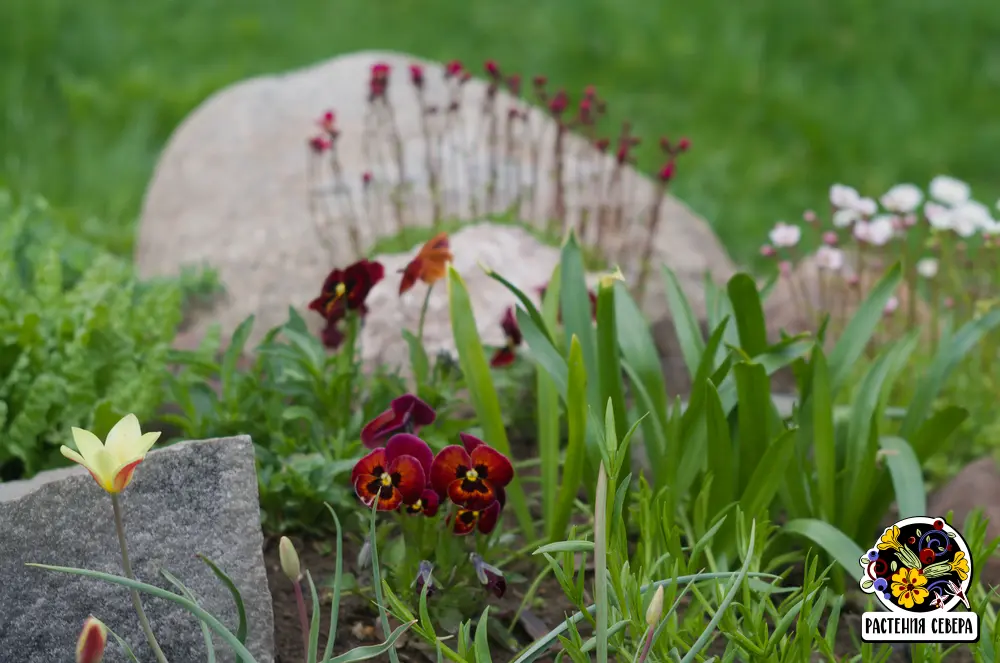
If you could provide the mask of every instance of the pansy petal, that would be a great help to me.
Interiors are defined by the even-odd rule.
[[[113,426],[108,434],[104,448],[110,453],[112,457],[120,462],[136,456],[137,443],[142,435],[139,421],[135,415],[130,413],[126,415]]]
[[[410,504],[419,499],[426,486],[426,478],[420,461],[413,456],[403,455],[395,458],[388,464],[387,470],[392,479],[392,483],[400,494],[403,503]]]
[[[363,444],[369,448],[376,448],[383,442],[385,438],[400,427],[402,422],[398,415],[391,408],[378,415],[365,425],[361,432],[361,439]]]
[[[436,414],[433,408],[416,396],[412,394],[406,394],[397,398],[392,401],[392,409],[399,415],[408,414],[413,425],[418,427],[432,424],[436,418]]]
[[[494,530],[497,524],[501,510],[498,502],[494,501],[490,506],[480,512],[478,520],[478,528],[481,533],[488,534]]]
[[[458,479],[450,483],[447,495],[454,503],[469,509],[477,509],[484,508],[496,501],[496,494],[492,485],[487,481],[479,480],[471,481],[467,479]]]
[[[385,453],[386,462],[391,465],[393,460],[402,456],[412,456],[420,462],[424,477],[429,476],[434,459],[433,453],[428,445],[416,435],[405,433],[400,433],[391,437],[386,444]]]
[[[420,498],[423,506],[423,514],[428,517],[431,517],[437,514],[440,504],[440,500],[436,492],[430,489],[425,489]]]
[[[88,430],[73,427],[71,430],[77,449],[81,456],[90,464],[104,449],[104,445],[98,437]]]
[[[470,454],[473,465],[481,477],[497,486],[504,487],[513,479],[514,471],[511,463],[507,457],[487,445],[484,444],[475,448]]]
[[[393,511],[403,504],[401,492],[393,486],[383,484],[380,479],[370,476],[361,476],[355,483],[355,492],[366,506],[370,507],[378,496],[378,511]]]
[[[461,432],[459,436],[466,451],[471,454],[474,449],[484,444],[482,440],[468,433]]]
[[[457,479],[465,476],[465,472],[471,469],[472,462],[468,453],[459,445],[449,445],[441,450],[434,459],[431,470],[431,486],[442,496],[447,495],[450,484]]]
[[[373,477],[377,479],[385,470],[385,454],[384,449],[379,448],[372,451],[358,461],[353,468],[351,479],[352,483],[357,483],[360,477]]]
[[[490,366],[494,368],[502,368],[513,364],[516,358],[515,352],[510,347],[502,347],[495,351],[490,360]]]
[[[454,534],[461,536],[467,535],[473,531],[476,525],[478,519],[477,512],[466,509],[458,509],[454,515],[452,522],[452,530]]]

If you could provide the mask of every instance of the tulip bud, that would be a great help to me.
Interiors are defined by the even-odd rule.
[[[283,536],[279,542],[279,558],[282,571],[292,582],[298,582],[301,578],[301,570],[299,557],[294,546],[289,538]]]
[[[91,615],[85,622],[77,643],[76,656],[76,663],[98,663],[102,661],[107,641],[107,630],[104,624]]]
[[[664,590],[662,585],[659,585],[656,590],[652,599],[647,609],[645,618],[648,626],[653,627],[658,623],[662,615],[664,599]]]

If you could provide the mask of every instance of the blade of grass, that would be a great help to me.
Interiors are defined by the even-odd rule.
[[[490,652],[488,633],[488,621],[489,605],[483,611],[477,624],[474,637],[475,647],[475,659],[476,663],[492,663]]]
[[[343,536],[341,524],[335,511],[329,503],[324,503],[334,521],[335,527],[336,549],[336,556],[333,591],[328,638],[322,659],[325,663],[330,659],[336,637],[339,615],[343,562]]]
[[[597,663],[607,663],[608,657],[608,603],[607,570],[607,507],[608,477],[603,462],[599,468],[596,493],[594,523],[594,544],[595,556],[594,591],[596,610],[596,627]]]
[[[682,355],[691,377],[695,376],[704,350],[705,344],[700,327],[697,320],[674,272],[664,265],[663,274],[665,281],[667,298]]]
[[[206,656],[207,663],[215,663],[216,659],[216,653],[211,632],[206,622],[200,620],[199,625],[202,631],[207,653]],[[181,592],[181,594],[194,603],[199,604],[198,600],[190,590],[177,578],[171,573],[165,569],[160,569],[161,575]]]
[[[390,633],[388,614],[385,607],[385,601],[383,595],[382,581],[376,533],[378,497],[376,496],[371,508],[369,528],[369,535],[373,584],[383,634]],[[388,647],[388,655],[391,663],[400,663],[394,647]]]
[[[306,570],[305,575],[310,592],[312,605],[312,611],[309,634],[309,647],[307,655],[307,659],[308,663],[317,663],[320,616],[320,605],[317,589],[309,571]],[[388,634],[388,628],[384,628],[384,632]],[[377,547],[373,542],[372,547]]]
[[[812,391],[810,397],[812,408],[813,448],[817,485],[819,509],[822,518],[828,522],[833,522],[836,508],[836,458],[833,407],[829,373],[827,362],[821,347],[818,343],[813,350],[813,364]]]
[[[879,440],[881,448],[886,452],[885,458],[891,478],[901,519],[927,515],[927,500],[922,469],[913,450],[905,440],[899,437],[883,437]]]
[[[411,621],[396,628],[382,643],[375,645],[360,646],[333,658],[329,663],[354,663],[375,658],[384,654],[395,650],[395,643],[416,621]]]
[[[624,440],[628,429],[628,419],[624,395],[623,372],[621,364],[621,353],[617,336],[616,320],[615,291],[614,285],[617,280],[610,277],[604,277],[598,287],[597,302],[597,341],[598,375],[601,403],[610,402],[614,412],[615,432],[618,440]],[[622,461],[623,466],[631,467],[631,451],[626,447]]]
[[[771,436],[770,403],[770,381],[764,367],[756,363],[739,362],[733,368],[737,389],[738,416],[737,475],[738,486],[741,491],[747,487],[757,465],[764,454]]]
[[[569,358],[569,381],[567,403],[568,437],[563,473],[558,496],[555,517],[550,523],[549,541],[558,541],[564,537],[578,489],[583,477],[588,410],[586,398],[586,383],[588,378],[584,364],[581,345],[575,335],[571,340]]]
[[[752,358],[764,352],[768,348],[766,326],[760,296],[755,282],[748,274],[738,273],[731,278],[727,286],[729,299],[733,306],[739,337],[740,347]]]
[[[238,627],[235,635],[241,643],[245,643],[246,641],[248,627],[245,606],[240,592],[230,577],[225,573],[211,560],[202,554],[196,556],[208,566],[220,581],[226,586],[233,598],[238,615]]]
[[[543,365],[539,364],[536,370],[538,435],[539,453],[541,461],[542,489],[542,503],[545,522],[551,522],[555,515],[559,477],[560,415],[560,407],[559,394],[555,382]],[[560,281],[560,270],[557,266],[549,282],[542,305],[542,315],[546,326],[554,330],[558,323]]]
[[[449,307],[454,338],[459,357],[459,361],[477,416],[486,438],[494,448],[513,459],[505,428],[498,398],[487,359],[478,333],[470,299],[463,280],[453,266],[448,266],[448,289]],[[535,540],[535,528],[520,479],[516,476],[507,489],[507,494],[513,507],[523,534],[529,540]]]
[[[817,519],[799,519],[790,521],[784,525],[783,531],[805,537],[814,543],[840,565],[849,577],[857,574],[861,557],[864,555],[864,551],[849,537],[840,530],[828,523]]]

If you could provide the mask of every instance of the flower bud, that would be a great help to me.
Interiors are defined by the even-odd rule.
[[[301,570],[299,557],[294,546],[289,538],[282,536],[279,542],[279,558],[282,571],[292,582],[298,582],[301,578]]]
[[[371,562],[371,544],[370,539],[366,538],[360,551],[359,551],[356,564],[358,569],[362,570],[367,568]]]
[[[107,630],[104,624],[91,615],[85,622],[79,637],[76,650],[76,663],[98,663],[102,661],[107,641]]]
[[[648,626],[653,627],[658,623],[662,615],[664,599],[664,590],[662,585],[659,585],[656,590],[652,599],[647,609],[645,618]]]

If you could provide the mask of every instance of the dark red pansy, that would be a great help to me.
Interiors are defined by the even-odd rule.
[[[505,338],[505,345],[497,350],[492,357],[490,363],[492,367],[501,367],[510,365],[514,360],[516,356],[516,348],[522,343],[523,339],[514,311],[514,307],[508,307],[501,322],[501,326],[503,330]]]
[[[510,461],[504,455],[472,436],[462,436],[464,446],[451,445],[441,450],[435,458],[431,470],[431,485],[440,496],[447,496],[458,505],[471,510],[484,509],[497,500],[498,489],[503,488],[513,479],[514,471]],[[469,445],[473,445],[471,451],[465,450]]]
[[[501,511],[499,501],[495,500],[485,508],[477,509],[459,507],[450,519],[450,523],[454,534],[461,536],[469,534],[477,529],[483,534],[489,534],[494,530],[498,522]]]
[[[338,268],[331,271],[323,283],[320,296],[309,303],[308,308],[318,312],[326,319],[342,317],[347,310],[353,310],[362,315],[366,314],[365,300],[374,286],[384,278],[384,265],[363,259],[342,270]]]
[[[326,320],[324,327],[321,332],[321,340],[325,347],[335,350],[341,345],[344,340],[345,336],[339,329],[340,319],[332,317]]]
[[[420,498],[412,504],[408,505],[404,505],[400,508],[409,515],[423,515],[429,517],[433,517],[438,511],[440,503],[440,499],[438,495],[434,490],[427,488],[422,493]]]
[[[404,432],[417,434],[423,426],[429,425],[435,421],[436,413],[429,405],[413,394],[405,394],[391,401],[390,408],[377,416],[365,425],[361,432],[362,443],[369,448],[376,448],[392,435]]]
[[[431,451],[425,443],[412,435],[398,435],[389,440],[385,448],[375,449],[358,461],[352,472],[352,482],[358,495],[366,506],[370,506],[378,498],[378,511],[388,511],[395,510],[403,504],[412,504],[421,498],[427,484],[423,461]]]
[[[506,582],[502,572],[497,568],[485,562],[482,557],[475,553],[470,553],[470,559],[473,564],[477,577],[482,584],[498,598],[502,598],[506,589]]]

